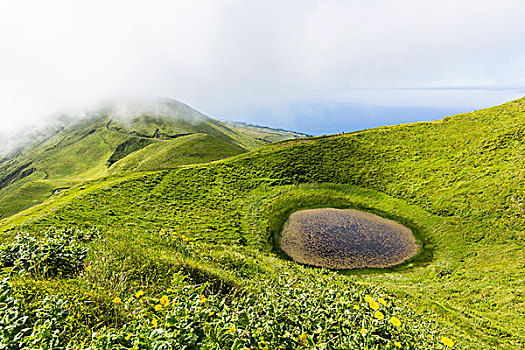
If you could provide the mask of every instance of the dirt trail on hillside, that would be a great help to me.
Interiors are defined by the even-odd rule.
[[[119,131],[110,127],[111,122],[113,121],[113,117],[111,117],[111,118],[106,124],[106,129],[109,131],[125,135],[138,138],[145,139],[153,140],[161,142],[164,142],[168,140],[166,140],[160,139],[152,137],[143,136],[135,134]]]

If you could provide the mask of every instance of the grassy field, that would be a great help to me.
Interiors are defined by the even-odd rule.
[[[26,315],[27,340],[39,345],[52,340],[63,347],[69,340],[80,348],[176,348],[236,348],[404,349],[487,348],[517,349],[525,347],[525,255],[523,248],[525,223],[522,210],[525,98],[493,108],[447,118],[440,121],[379,128],[350,134],[285,141],[217,162],[158,171],[130,172],[87,182],[56,194],[45,202],[1,221],[5,273],[11,276],[3,288],[17,303],[18,315]],[[280,232],[288,216],[297,210],[322,207],[362,209],[404,224],[415,232],[423,249],[415,258],[395,267],[338,272],[300,266],[288,260],[277,248]],[[53,240],[60,249],[56,254],[72,262],[67,274],[37,256]],[[30,262],[14,264],[11,251],[35,251]],[[85,233],[55,233],[60,228],[76,228]],[[39,238],[35,242],[19,234],[19,229]],[[65,335],[38,338],[40,333]],[[55,226],[51,234],[41,232]],[[9,308],[5,298],[1,307]]]

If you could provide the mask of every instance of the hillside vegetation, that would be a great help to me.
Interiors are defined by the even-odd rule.
[[[217,121],[202,114],[186,105],[172,99],[162,99],[144,107],[139,103],[135,106],[142,112],[133,114],[119,114],[121,108],[106,106],[88,114],[86,118],[79,121],[71,120],[53,134],[17,153],[0,160],[0,218],[9,216],[43,201],[56,192],[69,188],[85,181],[116,173],[122,170],[161,169],[216,160],[243,153],[268,143],[263,135],[272,134],[272,141],[276,141],[304,136],[300,134],[254,126],[250,132]],[[253,134],[256,129],[261,130],[257,135]]]
[[[222,140],[207,134],[196,133],[178,138],[164,143],[156,142],[116,162],[110,169],[110,173],[117,173],[121,171],[132,170],[147,170],[165,168],[173,168],[177,166],[189,164],[203,163],[225,158],[246,152],[245,149],[239,146]]]
[[[182,348],[239,349],[243,348],[390,349],[498,348],[517,349],[525,347],[525,253],[523,249],[525,224],[523,213],[524,169],[525,98],[496,107],[433,121],[373,129],[354,133],[280,142],[218,162],[157,171],[127,172],[111,177],[95,179],[56,194],[46,202],[1,221],[5,244],[0,255],[10,279],[4,282],[4,311],[16,300],[17,315],[25,315],[26,333],[11,331],[29,343],[65,345],[69,342],[81,348]],[[351,270],[341,273],[301,266],[288,260],[278,249],[278,238],[285,219],[295,210],[320,207],[363,209],[397,221],[413,229],[423,245],[423,252],[404,264],[384,269]],[[39,256],[39,252],[52,243],[61,248],[55,254],[68,262],[66,272]]]

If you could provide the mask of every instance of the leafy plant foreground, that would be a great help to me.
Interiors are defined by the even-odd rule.
[[[73,278],[52,279],[19,271],[0,282],[3,344],[7,349],[59,349],[63,348],[102,349],[183,349],[187,348],[228,349],[256,348],[267,349],[313,348],[372,349],[393,348],[426,349],[443,347],[439,340],[445,330],[438,326],[431,315],[421,315],[408,308],[406,300],[397,300],[382,291],[373,290],[362,284],[324,270],[311,270],[247,248],[214,247],[210,250],[183,236],[163,231],[156,233],[155,245],[158,250],[170,248],[179,254],[177,262],[142,251],[138,247],[122,246],[109,250],[105,242],[91,243],[91,248],[106,246],[94,262],[85,261],[84,268]],[[188,262],[198,259],[220,267],[215,271]],[[219,268],[227,268],[234,273],[229,282],[222,281]],[[27,236],[23,235],[11,246],[24,245]],[[257,264],[258,259],[273,269],[261,269]],[[135,269],[140,264],[145,264],[141,270]],[[36,243],[32,249],[39,250]]]

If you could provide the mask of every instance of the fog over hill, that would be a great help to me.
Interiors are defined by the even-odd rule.
[[[109,117],[118,122],[125,125],[129,124],[133,119],[145,116],[154,117],[165,117],[173,119],[179,119],[196,124],[210,118],[187,105],[171,98],[128,98],[108,99],[94,106],[52,114],[32,124],[21,124],[16,128],[0,131],[0,157],[9,157],[29,147],[42,142],[55,135],[63,129],[95,117]]]
[[[110,96],[130,95],[171,96],[195,106],[208,115],[224,119],[243,121],[315,134],[327,134],[419,120],[429,120],[488,107],[523,96],[525,84],[524,2],[520,0],[480,0],[476,1],[430,0],[422,2],[409,0],[345,1],[329,0],[325,1],[291,0],[285,3],[277,1],[175,1],[161,0],[125,2],[120,0],[112,1],[65,2],[57,0],[30,1],[2,1],[0,7],[0,46],[0,116],[4,130],[35,123],[50,114],[70,108],[82,109]],[[403,113],[397,110],[391,106],[403,106]],[[404,113],[416,109],[420,112]]]
[[[185,165],[211,162],[245,153],[268,143],[307,136],[289,131],[236,123],[225,123],[209,117],[185,104],[170,98],[128,98],[107,100],[92,108],[53,115],[35,125],[4,134],[0,150],[0,217],[8,216],[45,200],[54,193],[86,181],[120,172],[174,168]]]
[[[14,156],[28,147],[44,141],[57,134],[61,130],[72,122],[72,119],[64,116],[53,116],[40,121],[36,124],[20,126],[20,127],[0,133],[0,158],[8,158]]]

